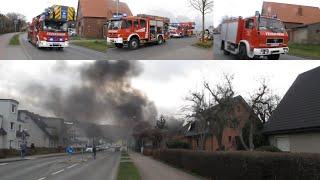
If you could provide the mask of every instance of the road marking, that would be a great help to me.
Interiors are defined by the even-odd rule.
[[[55,175],[59,173],[64,171],[64,169],[57,171],[51,174],[51,175]]]
[[[41,177],[43,178],[39,178],[38,180],[43,180],[47,178],[45,177]]]
[[[7,163],[0,163],[0,166],[9,164]]]
[[[69,169],[78,165],[78,163],[72,165],[68,167],[66,168]]]

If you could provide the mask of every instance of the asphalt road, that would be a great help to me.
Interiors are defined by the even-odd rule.
[[[218,34],[214,36],[214,48],[213,52],[214,56],[214,59],[219,60],[237,60],[237,57],[234,55],[225,55],[224,56],[223,51],[220,50],[221,45],[219,44],[221,43],[220,36],[219,34]],[[288,55],[280,55],[280,60],[307,60],[305,59],[300,57]],[[260,59],[263,60],[267,60],[265,59]]]
[[[0,48],[2,43],[3,48],[7,48],[0,53],[0,60],[1,59],[15,59],[56,60],[76,60],[74,59],[83,60],[175,60],[204,59],[204,60],[213,59],[212,49],[203,49],[192,46],[197,40],[196,38],[190,38],[172,39],[168,40],[165,44],[161,45],[151,45],[137,49],[138,50],[120,49],[114,48],[108,49],[106,53],[99,52],[85,48],[73,45],[67,48],[62,51],[45,49],[37,49],[31,44],[27,41],[27,35],[25,34],[20,35],[21,46],[16,47],[16,49],[12,49],[8,52],[9,46],[8,48],[7,44],[10,38],[11,34],[6,35],[2,35],[3,40],[0,43]],[[1,54],[4,53],[2,57]]]
[[[63,180],[111,180],[116,179],[116,175],[120,156],[120,152],[102,152],[97,154],[97,159],[93,159],[91,154],[85,154],[83,158],[79,155],[73,155],[71,162],[67,156],[63,156],[55,157],[34,159],[22,161],[18,161],[9,163],[1,163],[0,166],[0,180],[58,180],[56,179]]]

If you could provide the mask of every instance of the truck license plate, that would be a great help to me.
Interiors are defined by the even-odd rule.
[[[272,43],[271,46],[276,47],[274,46],[279,46],[279,43]]]

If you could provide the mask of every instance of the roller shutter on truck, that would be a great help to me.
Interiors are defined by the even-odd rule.
[[[240,21],[234,21],[230,22],[227,22],[222,24],[221,35],[221,39],[225,41],[226,42],[236,43],[237,39],[238,26],[238,22]]]

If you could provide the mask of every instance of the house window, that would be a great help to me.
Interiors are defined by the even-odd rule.
[[[229,136],[228,139],[228,140],[230,144],[232,140],[232,136]]]
[[[12,149],[13,147],[14,142],[15,141],[11,140],[9,142],[9,148]]]
[[[10,129],[13,130],[14,130],[14,122],[10,122]]]
[[[237,112],[240,112],[241,111],[241,107],[239,106],[237,106]]]
[[[19,132],[23,131],[22,130],[22,126],[23,125],[19,124]]]
[[[16,108],[17,106],[13,104],[12,103],[11,108],[12,113],[15,113],[16,112]]]

